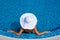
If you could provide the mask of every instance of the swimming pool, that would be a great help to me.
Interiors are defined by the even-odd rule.
[[[60,0],[0,0],[0,35],[7,36],[7,37],[20,38],[30,38],[28,39],[35,38],[42,38],[53,37],[57,35],[60,35]],[[31,33],[33,34],[28,34],[24,33],[20,36],[17,36],[14,34],[6,31],[11,29],[16,31],[17,32],[19,30],[20,26],[19,20],[20,16],[24,13],[27,13],[25,12],[30,12],[35,14],[38,20],[38,25],[37,23],[36,27],[40,33],[41,32],[42,32],[46,30],[50,30],[51,32],[50,33],[39,36],[36,36],[38,35]]]

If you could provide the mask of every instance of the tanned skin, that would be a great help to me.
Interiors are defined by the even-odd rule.
[[[8,30],[8,32],[12,32],[18,36],[20,36],[24,30],[27,32],[35,31],[33,32],[35,33],[39,36],[43,34],[48,33],[50,31],[38,32],[38,29],[37,31],[36,26],[34,29],[28,30],[30,29],[25,29],[21,28],[19,32],[15,32],[14,30]]]

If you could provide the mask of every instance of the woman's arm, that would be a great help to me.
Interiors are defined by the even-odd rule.
[[[22,34],[23,30],[22,27],[19,32],[15,32],[14,30],[10,30],[7,32],[12,32],[17,35],[18,35],[18,36]]]
[[[41,35],[49,32],[50,31],[38,32],[39,31],[35,28],[33,29],[34,31],[37,35]]]

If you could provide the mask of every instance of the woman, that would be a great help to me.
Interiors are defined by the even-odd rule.
[[[27,32],[31,32],[34,31],[34,33],[38,34],[36,35],[41,35],[49,32],[50,31],[38,32],[38,31],[36,27],[35,27],[37,23],[37,19],[35,15],[31,13],[26,13],[22,15],[20,19],[21,28],[19,32],[15,32],[14,30],[10,30],[7,32],[12,32],[17,35],[18,35],[18,36],[22,34],[23,31]]]

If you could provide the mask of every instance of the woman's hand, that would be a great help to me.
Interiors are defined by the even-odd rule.
[[[45,31],[42,33],[46,34],[44,33],[49,33],[51,31]]]
[[[12,30],[8,30],[8,32],[15,32]]]

